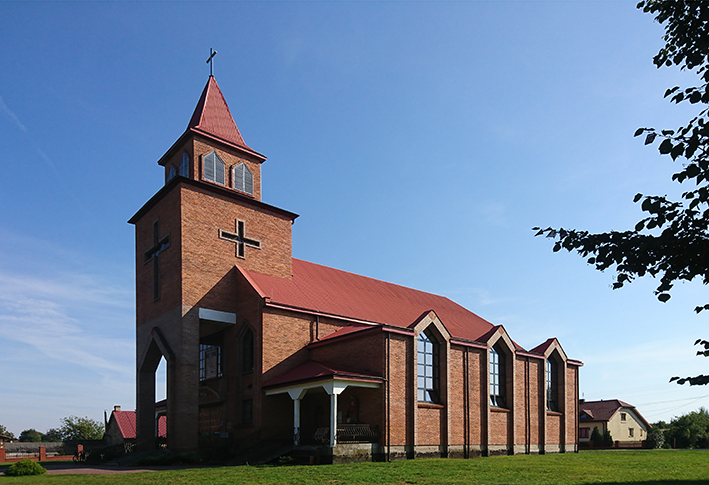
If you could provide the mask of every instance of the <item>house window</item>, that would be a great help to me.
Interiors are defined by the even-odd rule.
[[[233,167],[233,181],[234,189],[248,194],[253,196],[253,174],[244,163],[240,163]]]
[[[590,429],[587,427],[583,427],[585,428],[579,428],[579,438],[589,438],[590,434],[589,436]]]
[[[490,350],[490,402],[491,406],[495,407],[506,408],[506,368],[504,355],[497,347],[492,347]]]
[[[184,177],[188,177],[189,175],[189,155],[185,152],[182,156],[182,161],[179,168],[179,175]]]
[[[176,176],[176,170],[174,166],[172,165],[170,165],[168,173],[167,181],[169,182],[171,180]]]
[[[242,338],[242,372],[246,373],[253,371],[254,365],[254,339],[253,332],[250,328],[247,329]]]
[[[203,157],[203,175],[204,179],[224,185],[225,183],[225,164],[219,156],[213,151]]]
[[[439,344],[430,336],[426,332],[422,332],[418,338],[418,349],[417,353],[418,369],[418,402],[439,403]]]
[[[552,358],[548,358],[546,364],[546,383],[547,405],[547,411],[558,411],[558,365]]]
[[[620,413],[620,416],[621,422],[625,422],[626,420],[626,413]]]
[[[634,428],[628,428],[629,433],[629,437],[632,438],[634,437]]]
[[[202,381],[218,377],[221,377],[222,373],[221,364],[221,346],[200,344],[199,367],[199,380]]]

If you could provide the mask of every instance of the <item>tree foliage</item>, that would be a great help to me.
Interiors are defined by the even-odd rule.
[[[15,439],[16,439],[15,435],[4,426],[5,425],[0,424],[0,435],[3,435],[8,437],[14,440]]]
[[[77,440],[98,440],[102,439],[104,432],[104,425],[98,421],[85,417],[69,416],[61,419],[61,425],[58,430],[62,441]]]
[[[43,434],[39,432],[34,429],[30,428],[31,429],[24,430],[20,433],[19,440],[21,442],[39,442],[43,441]]]
[[[608,447],[612,447],[614,443],[610,430],[606,429],[603,434],[602,440],[603,444],[603,446]]]
[[[590,437],[590,441],[593,442],[594,447],[601,447],[603,444],[603,437],[599,430],[598,426],[594,426],[594,428],[592,432]]]
[[[674,282],[698,279],[709,285],[709,122],[708,117],[709,95],[709,2],[682,0],[643,0],[636,7],[655,16],[655,20],[665,27],[664,45],[653,59],[655,66],[674,66],[697,73],[699,85],[682,88],[676,85],[666,90],[665,97],[675,104],[686,103],[699,106],[699,113],[685,125],[675,129],[638,128],[634,136],[645,135],[645,145],[656,144],[660,153],[682,161],[682,168],[671,177],[673,181],[692,186],[681,195],[680,201],[669,200],[666,196],[650,196],[639,193],[633,198],[646,215],[630,230],[594,234],[589,231],[534,227],[537,236],[544,235],[555,240],[553,251],[565,250],[578,253],[598,270],[614,269],[616,273],[613,288],[617,289],[639,277],[649,275],[660,279],[654,293],[661,302],[669,301]],[[682,384],[688,382],[692,385],[709,384],[709,376],[698,376],[693,378],[672,378]],[[709,309],[709,303],[702,303],[694,309],[698,312]],[[697,353],[706,356],[709,347],[705,345],[705,350]]]
[[[698,411],[694,411],[679,417],[674,418],[667,426],[664,432],[664,436],[666,443],[677,448],[704,448],[709,447],[709,411],[702,407]]]
[[[63,436],[61,430],[60,430],[56,428],[51,428],[44,434],[44,438],[43,441],[48,442],[59,442],[63,441]]]

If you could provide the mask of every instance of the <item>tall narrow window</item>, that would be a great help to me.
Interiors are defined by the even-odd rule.
[[[185,177],[189,177],[189,156],[185,151],[182,156],[182,161],[179,168],[179,175]]]
[[[424,331],[418,336],[417,349],[418,375],[418,401],[422,402],[439,403],[439,344]]]
[[[168,173],[167,181],[169,182],[171,180],[176,176],[176,170],[174,166],[175,165],[170,165]]]
[[[204,179],[224,185],[225,183],[225,164],[219,156],[213,151],[203,157],[203,175]]]
[[[233,167],[233,179],[234,189],[248,194],[253,196],[253,174],[244,163],[240,163]]]
[[[201,381],[218,377],[221,377],[222,373],[221,364],[221,346],[213,345],[200,344],[199,353],[199,380]]]
[[[558,374],[557,363],[551,358],[549,358],[546,363],[546,380],[547,402],[547,411],[558,411]]]
[[[506,373],[505,356],[498,348],[492,347],[490,350],[490,404],[495,407],[506,408]]]
[[[244,373],[253,371],[254,365],[254,337],[252,329],[247,329],[242,338],[242,354],[243,358],[242,363],[242,370]]]

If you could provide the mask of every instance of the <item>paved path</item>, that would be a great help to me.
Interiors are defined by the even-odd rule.
[[[51,475],[72,474],[121,474],[143,472],[148,472],[164,470],[169,470],[191,468],[186,466],[173,466],[151,467],[130,467],[114,465],[98,465],[94,466],[82,464],[64,463],[60,463],[54,464],[46,463],[42,465],[47,469],[47,474]]]

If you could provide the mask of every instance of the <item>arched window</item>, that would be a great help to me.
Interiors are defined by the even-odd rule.
[[[506,408],[506,366],[504,353],[496,346],[491,348],[490,349],[490,404],[495,407]]]
[[[419,335],[417,343],[418,381],[418,401],[423,402],[438,403],[440,398],[439,375],[439,345],[437,341],[424,331]]]
[[[253,371],[254,365],[254,337],[253,332],[249,327],[244,333],[242,339],[242,371],[244,373]]]
[[[546,362],[546,383],[547,405],[547,411],[559,411],[558,402],[558,364],[551,356]]]
[[[225,164],[219,156],[213,151],[203,157],[203,179],[225,185]]]
[[[189,156],[185,151],[182,156],[182,161],[179,168],[179,175],[184,177],[188,177],[189,175]]]
[[[233,179],[234,189],[248,194],[253,196],[253,174],[244,163],[240,163],[233,167]]]
[[[167,182],[168,180],[168,182],[173,179],[176,175],[176,170],[174,166],[175,165],[170,165],[168,172]]]

